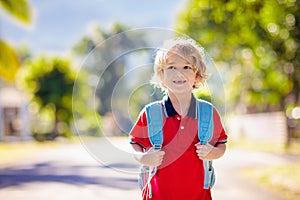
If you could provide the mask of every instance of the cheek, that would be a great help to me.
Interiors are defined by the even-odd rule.
[[[193,86],[197,81],[196,76],[192,76],[189,78],[189,82],[191,86],[192,85]]]
[[[195,80],[196,80],[196,74],[189,74],[187,78],[192,81]]]
[[[162,80],[166,80],[171,77],[172,74],[168,73],[170,72],[165,71],[161,73]]]
[[[163,79],[162,79],[164,83],[168,84],[167,83],[169,82],[170,78],[168,75],[169,74],[164,74]]]

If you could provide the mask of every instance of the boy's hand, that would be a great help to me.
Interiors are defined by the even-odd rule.
[[[208,157],[209,153],[215,148],[210,144],[208,143],[204,145],[200,145],[200,143],[196,143],[198,144],[195,144],[196,150],[197,156],[198,154],[199,159],[204,160],[209,160]]]
[[[155,150],[152,148],[146,152],[142,154],[139,160],[141,164],[148,166],[155,167],[160,166],[163,160],[163,159],[165,152],[161,150]]]

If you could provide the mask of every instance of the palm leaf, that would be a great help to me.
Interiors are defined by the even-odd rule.
[[[0,41],[0,77],[7,81],[12,82],[15,80],[15,75],[20,65],[20,63],[18,57],[13,49],[8,44],[1,40]]]
[[[29,5],[27,1],[25,0],[0,0],[0,6],[12,16],[19,20],[21,22],[26,23],[30,23],[31,19],[31,10]]]

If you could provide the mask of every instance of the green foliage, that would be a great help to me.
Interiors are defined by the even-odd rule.
[[[25,0],[0,0],[0,6],[12,16],[24,23],[29,23],[31,20],[31,10],[29,5],[27,1]]]
[[[19,59],[18,58],[14,50],[5,42],[4,41],[0,40],[0,76],[5,80],[9,82],[13,82],[15,79],[15,75],[20,65]]]
[[[300,6],[300,1],[285,1],[271,0],[253,1],[243,0],[239,1],[231,0],[224,1],[196,0],[190,0],[187,5],[187,9],[178,16],[177,25],[177,30],[187,34],[195,39],[206,48],[209,53],[219,65],[224,73],[224,79],[229,103],[233,106],[241,105],[245,105],[248,112],[254,112],[283,110],[290,103],[299,103],[300,73],[300,39],[300,14],[299,10]]]
[[[105,123],[106,119],[112,119],[115,124],[110,125],[111,130],[104,130],[107,125],[102,123],[103,130],[113,132],[108,134],[113,134],[123,132],[128,132],[131,128],[132,123],[136,118],[144,105],[153,99],[161,98],[158,90],[153,92],[153,88],[148,83],[150,78],[149,74],[152,74],[153,66],[145,66],[145,63],[151,63],[152,49],[140,47],[147,47],[143,33],[131,32],[127,34],[123,33],[127,31],[128,27],[122,24],[114,24],[110,30],[102,30],[99,26],[95,26],[91,34],[83,37],[73,48],[76,57],[81,57],[84,61],[82,68],[86,70],[89,82],[87,84],[95,93],[93,97],[96,105],[95,108],[101,116],[105,116],[101,122]],[[78,118],[82,119],[80,113],[78,113]],[[143,65],[137,65],[142,62]]]
[[[53,139],[58,136],[65,136],[67,137],[71,135],[70,125],[72,121],[72,96],[73,86],[76,76],[75,72],[68,61],[60,58],[50,58],[40,57],[26,63],[24,67],[21,68],[18,78],[18,85],[31,96],[32,103],[31,104],[31,111],[36,113],[38,123],[33,123],[33,134],[37,139],[41,138],[40,140],[49,138]],[[43,138],[40,134],[44,134]]]
[[[198,89],[193,91],[193,95],[194,94],[196,98],[208,101],[209,102],[211,102],[211,96],[208,89],[203,87],[204,88],[200,88]]]
[[[20,66],[20,62],[15,51],[14,50],[7,42],[3,41],[0,36],[0,77],[6,81],[10,82],[14,82],[15,80],[15,76]],[[25,0],[0,0],[0,9],[2,9],[8,13],[11,15],[9,16],[16,18],[18,21],[29,24],[31,20],[31,10],[29,5],[27,1]]]
[[[244,176],[257,182],[261,185],[274,192],[286,200],[294,200],[299,199],[300,195],[300,191],[299,187],[300,181],[300,174],[299,169],[300,161],[283,165],[264,168],[254,168],[248,169],[243,171]]]
[[[81,68],[77,75],[76,81],[75,81],[73,89],[72,110],[73,112],[74,122],[73,122],[76,129],[78,135],[83,136],[101,136],[102,132],[100,128],[99,123],[101,120],[100,115],[96,112],[99,104],[98,100],[94,97],[94,92],[91,87],[87,84],[88,80],[91,75],[88,71]]]
[[[138,47],[145,42],[140,37],[132,35],[132,37],[125,35],[119,35],[118,39],[113,39],[117,34],[125,31],[129,28],[123,24],[115,23],[111,29],[107,31],[103,30],[98,26],[94,28],[92,35],[83,37],[74,47],[73,50],[76,56],[86,56],[84,67],[89,71],[90,75],[96,75],[99,80],[98,85],[94,85],[96,91],[96,95],[99,99],[99,113],[102,115],[112,111],[111,105],[112,103],[112,93],[117,83],[120,79],[125,74],[126,60],[126,55],[121,55],[125,52],[133,49],[137,46]],[[125,98],[123,103],[126,102]]]
[[[128,43],[121,43],[126,40],[118,41],[120,40],[113,40],[110,38],[116,34],[126,30],[125,27],[119,24],[115,24],[112,29],[108,31],[102,30],[99,26],[95,27],[91,36],[85,36],[75,45],[73,49],[76,56],[86,56],[85,62],[86,68],[90,73],[101,77],[101,81],[97,88],[96,95],[100,100],[99,111],[101,115],[111,111],[111,104],[112,92],[118,80],[124,73],[125,63],[124,59],[120,58],[120,55],[116,55],[116,53],[129,46],[131,41],[128,41]]]

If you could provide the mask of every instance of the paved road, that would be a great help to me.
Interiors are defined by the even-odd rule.
[[[83,145],[79,144],[62,144],[57,148],[41,151],[31,156],[30,159],[20,161],[16,163],[12,163],[8,166],[4,166],[0,164],[0,199],[19,200],[37,200],[41,199],[46,200],[50,199],[63,200],[115,200],[119,199],[130,200],[140,200],[140,193],[136,181],[136,173],[138,170],[138,165],[132,158],[127,147],[127,140],[117,138],[106,141],[84,141]],[[285,162],[280,157],[264,154],[233,150],[229,150],[222,159],[215,161],[215,165],[217,176],[217,182],[213,190],[213,195],[215,200],[270,200],[282,200],[278,196],[246,180],[239,175],[238,169],[245,167],[258,166],[268,166]],[[99,161],[104,162],[107,166],[103,165]],[[123,152],[120,156],[119,151]]]

